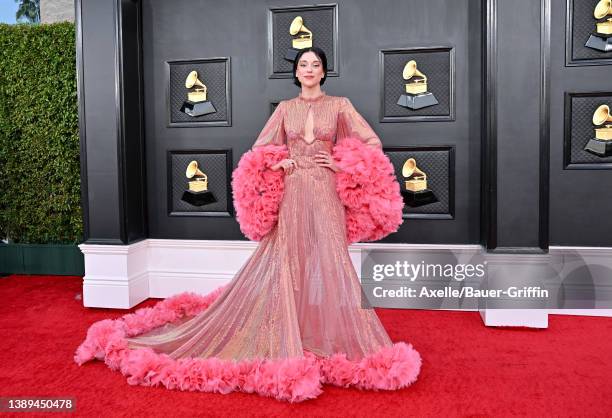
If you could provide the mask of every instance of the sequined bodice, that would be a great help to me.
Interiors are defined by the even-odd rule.
[[[283,122],[286,135],[286,143],[291,157],[304,156],[313,156],[318,152],[322,150],[331,152],[336,136],[338,112],[341,105],[341,98],[324,95],[314,99],[304,99],[299,96],[286,102],[285,117]],[[306,140],[309,135],[306,131],[308,112],[312,112],[313,130],[312,132],[314,139],[310,141]]]
[[[348,98],[339,96],[331,96],[322,91],[322,94],[314,98],[304,98],[301,94],[293,99],[281,101],[259,135],[253,146],[254,147],[272,144],[277,145],[287,145],[290,157],[303,156],[313,156],[322,150],[331,151],[335,143],[342,138],[349,136],[355,137],[372,146],[382,147],[381,141],[364,118],[357,112]],[[306,132],[309,111],[312,115],[312,132]]]

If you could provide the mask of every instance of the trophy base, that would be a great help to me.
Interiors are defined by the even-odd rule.
[[[434,194],[430,189],[426,189],[421,191],[415,192],[408,190],[402,190],[401,192],[405,205],[412,207],[417,207],[437,202],[438,200]]]
[[[421,94],[415,95],[408,93],[402,94],[398,100],[397,104],[410,109],[415,110],[435,105],[439,103],[432,92],[428,92]]]
[[[591,34],[585,45],[587,47],[604,52],[612,51],[612,35],[608,36],[600,34]]]
[[[601,157],[607,157],[612,155],[612,140],[601,140],[594,138],[587,143],[584,150],[592,153]]]
[[[192,205],[197,206],[201,206],[212,203],[217,202],[217,201],[213,194],[209,191],[195,192],[187,190],[183,194],[181,200],[182,200]]]
[[[200,116],[216,112],[214,105],[209,101],[198,102],[194,102],[186,100],[181,107],[180,111],[185,113],[193,117]]]
[[[297,56],[297,55],[300,51],[300,49],[296,49],[296,48],[291,47],[289,48],[288,48],[284,57],[284,59],[289,61],[294,62]]]

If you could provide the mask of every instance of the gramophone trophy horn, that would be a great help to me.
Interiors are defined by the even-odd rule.
[[[593,115],[592,122],[598,128],[595,128],[595,138],[592,138],[583,149],[601,157],[606,157],[612,154],[612,115],[610,111],[610,106],[602,103],[595,111]]]
[[[180,110],[190,116],[194,117],[216,112],[214,105],[209,101],[207,99],[207,86],[199,79],[197,71],[193,70],[188,75],[185,81],[185,86],[188,90],[187,99],[183,104]]]
[[[607,16],[612,14],[612,0],[600,0],[597,4],[594,10],[594,17],[599,20]]]
[[[405,188],[414,192],[423,190],[427,189],[427,185],[426,174],[417,167],[415,158],[409,158],[404,164],[402,168],[402,173],[403,177],[409,179],[405,181]]]
[[[304,24],[302,16],[296,16],[293,20],[290,26],[290,35],[294,36],[298,35],[298,37],[292,40],[292,46],[297,49],[302,49],[312,47],[312,33]]]
[[[599,106],[594,113],[593,118],[593,124],[598,126],[603,124],[607,122],[612,122],[612,116],[610,112],[610,108],[609,106],[604,104]],[[609,124],[608,127],[610,126]]]
[[[605,52],[612,51],[612,18],[609,18],[602,22],[596,22],[596,32],[590,35],[588,41],[584,46]],[[600,0],[594,9],[593,16],[598,20],[605,18],[612,15],[612,0]]]
[[[289,29],[289,33],[295,38],[292,38],[292,47],[288,49],[285,55],[285,59],[293,62],[298,53],[300,49],[308,48],[313,46],[312,41],[312,32],[304,24],[303,18],[300,16],[296,16],[292,21]]]
[[[195,102],[206,101],[207,87],[198,79],[198,75],[197,71],[191,71],[187,77],[185,83],[185,87],[193,90],[188,93],[188,100]]]
[[[402,76],[404,80],[408,80],[409,82],[405,84],[405,93],[402,94],[398,100],[397,104],[414,110],[438,104],[438,102],[433,93],[428,92],[428,77],[418,69],[416,60],[410,60],[405,65],[402,72]]]
[[[418,70],[416,61],[411,59],[405,66],[403,70],[403,79],[408,80],[416,76],[421,78],[413,81],[415,82],[424,82],[426,85],[427,76]]]
[[[199,192],[204,191],[208,189],[208,184],[207,175],[201,171],[198,167],[198,163],[194,160],[189,163],[186,172],[186,177],[193,180],[189,182],[189,191]]]
[[[190,162],[186,170],[186,177],[188,178],[192,178],[195,176],[207,178],[206,174],[201,171],[198,167],[198,164],[195,160]]]
[[[603,127],[596,129],[596,138],[603,140],[612,140],[612,117],[609,106],[604,104],[598,107],[594,113],[593,118],[593,124],[597,126],[606,125]]]
[[[212,192],[208,190],[208,178],[206,174],[199,169],[197,161],[193,160],[188,165],[185,173],[187,178],[192,179],[189,183],[189,188],[183,194],[181,200],[186,202],[195,206],[200,206],[217,201]]]
[[[401,191],[405,204],[411,207],[416,207],[439,201],[431,190],[427,188],[427,174],[418,168],[415,158],[408,158],[404,163],[402,167],[402,175],[405,179],[405,189]]]

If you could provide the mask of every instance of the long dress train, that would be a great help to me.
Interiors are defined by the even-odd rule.
[[[79,364],[94,357],[104,358],[110,366],[122,370],[132,384],[157,385],[188,390],[228,392],[237,390],[262,394],[284,400],[299,401],[315,397],[321,393],[321,382],[367,389],[398,389],[416,381],[421,362],[419,354],[408,343],[393,344],[373,309],[361,308],[361,284],[349,256],[345,222],[345,210],[336,191],[335,172],[314,162],[315,153],[323,150],[331,153],[337,134],[362,132],[360,137],[374,146],[380,146],[380,141],[346,99],[324,95],[315,99],[296,98],[280,104],[253,145],[285,144],[298,167],[284,178],[284,194],[280,205],[277,224],[261,241],[255,251],[228,284],[204,297],[179,295],[161,302],[149,311],[124,316],[123,323],[105,322],[106,331],[91,331],[76,357]],[[115,332],[116,338],[105,337]]]

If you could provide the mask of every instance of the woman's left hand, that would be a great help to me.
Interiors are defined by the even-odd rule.
[[[341,171],[340,167],[337,166],[333,159],[333,158],[329,152],[325,151],[319,151],[315,156],[315,162],[320,166],[329,168],[335,172]]]

